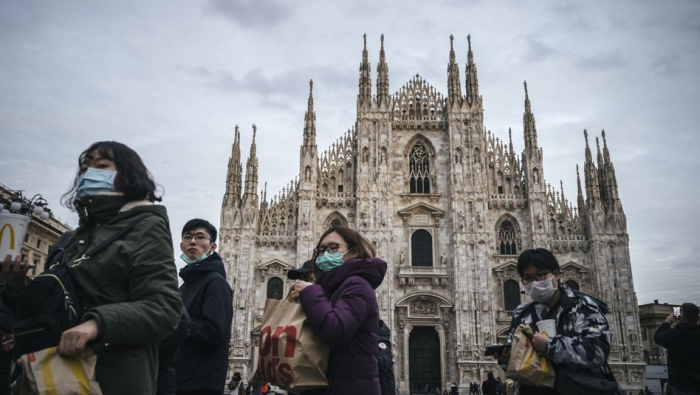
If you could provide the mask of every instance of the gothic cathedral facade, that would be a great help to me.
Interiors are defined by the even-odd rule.
[[[401,394],[418,393],[455,381],[462,388],[499,369],[492,358],[483,356],[485,346],[505,341],[513,307],[528,300],[521,292],[516,266],[518,254],[525,249],[543,247],[555,252],[562,268],[562,281],[608,303],[612,311],[607,317],[613,333],[610,362],[615,375],[626,389],[643,388],[644,370],[637,302],[633,284],[626,219],[619,196],[615,172],[603,131],[603,148],[596,136],[597,154],[595,160],[585,131],[584,188],[579,173],[576,206],[544,180],[543,150],[540,146],[526,83],[523,125],[524,151],[515,153],[510,130],[508,144],[486,130],[473,52],[469,41],[464,91],[452,40],[447,71],[447,95],[443,95],[417,75],[392,95],[382,35],[374,94],[366,41],[360,65],[356,123],[324,152],[318,153],[312,88],[308,98],[298,174],[281,192],[268,200],[266,189],[258,194],[258,162],[253,125],[253,138],[243,177],[239,131],[236,127],[220,221],[220,249],[234,293],[234,317],[229,370],[251,375],[255,367],[261,322],[266,298],[283,298],[292,285],[285,273],[310,258],[320,233],[332,226],[354,227],[376,246],[377,254],[390,264],[384,282],[376,291],[381,317],[391,327],[397,387]]]

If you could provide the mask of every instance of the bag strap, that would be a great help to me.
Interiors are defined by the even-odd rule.
[[[79,258],[72,262],[71,267],[77,266],[84,260],[89,259],[96,254],[102,250],[110,244],[118,239],[128,232],[144,219],[152,214],[139,215],[135,220],[130,223],[124,228],[118,231],[111,236],[106,240],[94,247],[89,249]]]

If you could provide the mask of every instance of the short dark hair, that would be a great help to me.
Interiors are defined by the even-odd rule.
[[[347,244],[348,250],[355,249],[358,255],[357,258],[362,259],[366,259],[375,256],[375,251],[373,245],[358,232],[352,229],[344,227],[331,227],[321,235],[317,243],[316,248],[318,248],[325,237],[330,234],[336,232]],[[312,257],[310,266],[313,273],[316,273],[316,263],[315,265],[316,256],[315,251]]]
[[[684,321],[693,323],[697,323],[700,312],[698,306],[692,303],[684,303],[681,307]]]
[[[553,273],[559,271],[560,267],[558,262],[554,255],[549,250],[542,248],[535,249],[531,249],[523,251],[518,258],[517,266],[517,270],[520,276],[523,276],[525,268],[529,265],[533,265],[539,270],[548,270]]]
[[[78,170],[71,187],[62,197],[62,204],[69,209],[74,209],[73,204],[75,197],[82,165],[91,157],[93,153],[97,153],[102,157],[114,161],[117,172],[114,181],[115,190],[122,193],[128,201],[147,199],[153,202],[163,200],[157,190],[162,188],[156,184],[141,158],[136,152],[124,144],[114,141],[101,141],[94,143],[80,154],[78,161]]]
[[[209,234],[213,243],[215,243],[217,238],[217,230],[212,224],[207,221],[203,219],[196,218],[188,221],[183,227],[182,234],[184,234],[187,232],[200,227],[205,228]]]

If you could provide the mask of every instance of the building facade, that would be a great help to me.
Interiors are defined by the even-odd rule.
[[[54,244],[63,233],[72,230],[71,227],[63,223],[51,215],[46,219],[41,219],[37,214],[32,214],[32,219],[28,226],[21,251],[22,257],[37,266],[29,272],[29,275],[34,275],[42,272],[48,255],[49,247]],[[6,186],[0,183],[0,205],[7,208],[12,203],[13,191]]]
[[[447,70],[447,94],[443,94],[417,75],[392,95],[389,88],[389,72],[382,38],[374,87],[365,39],[360,66],[356,124],[323,152],[318,151],[312,84],[305,116],[298,174],[280,193],[268,199],[266,188],[258,195],[258,162],[253,124],[253,139],[244,172],[241,157],[240,130],[236,127],[221,215],[220,248],[235,295],[230,369],[253,374],[266,297],[284,297],[292,285],[285,273],[309,259],[321,233],[330,226],[347,226],[358,230],[375,245],[379,256],[390,264],[383,283],[376,291],[381,317],[391,327],[397,386],[401,394],[420,393],[455,381],[463,389],[471,382],[484,380],[488,372],[500,370],[493,359],[482,356],[487,345],[505,342],[512,309],[524,301],[516,269],[517,256],[523,249],[543,247],[553,250],[561,264],[563,281],[608,303],[613,312],[608,317],[613,334],[610,361],[617,378],[625,388],[643,388],[644,368],[637,301],[633,286],[626,219],[618,194],[615,171],[605,139],[591,151],[586,130],[582,182],[579,174],[576,202],[569,202],[562,188],[556,192],[544,179],[543,150],[539,145],[535,119],[525,83],[523,130],[525,147],[522,153],[515,153],[510,130],[507,143],[485,129],[483,105],[470,39],[463,86],[452,39]]]
[[[652,303],[644,304],[639,306],[639,310],[642,344],[644,348],[644,361],[650,365],[667,365],[667,353],[666,349],[657,345],[654,340],[654,335],[656,331],[670,314],[672,314],[674,307],[680,307],[680,305],[673,305],[666,303],[660,304],[657,299]]]

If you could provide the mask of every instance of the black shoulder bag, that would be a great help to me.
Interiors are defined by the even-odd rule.
[[[132,229],[147,215],[141,215],[128,225],[98,245],[90,249],[78,259],[73,260],[69,259],[65,249],[75,234],[63,236],[59,245],[55,247],[46,261],[47,269],[37,276],[23,289],[16,293],[16,322],[13,332],[15,341],[13,351],[14,357],[56,346],[59,344],[63,332],[79,324],[85,311],[80,304],[76,289],[74,285],[71,271],[74,267],[98,253]]]

